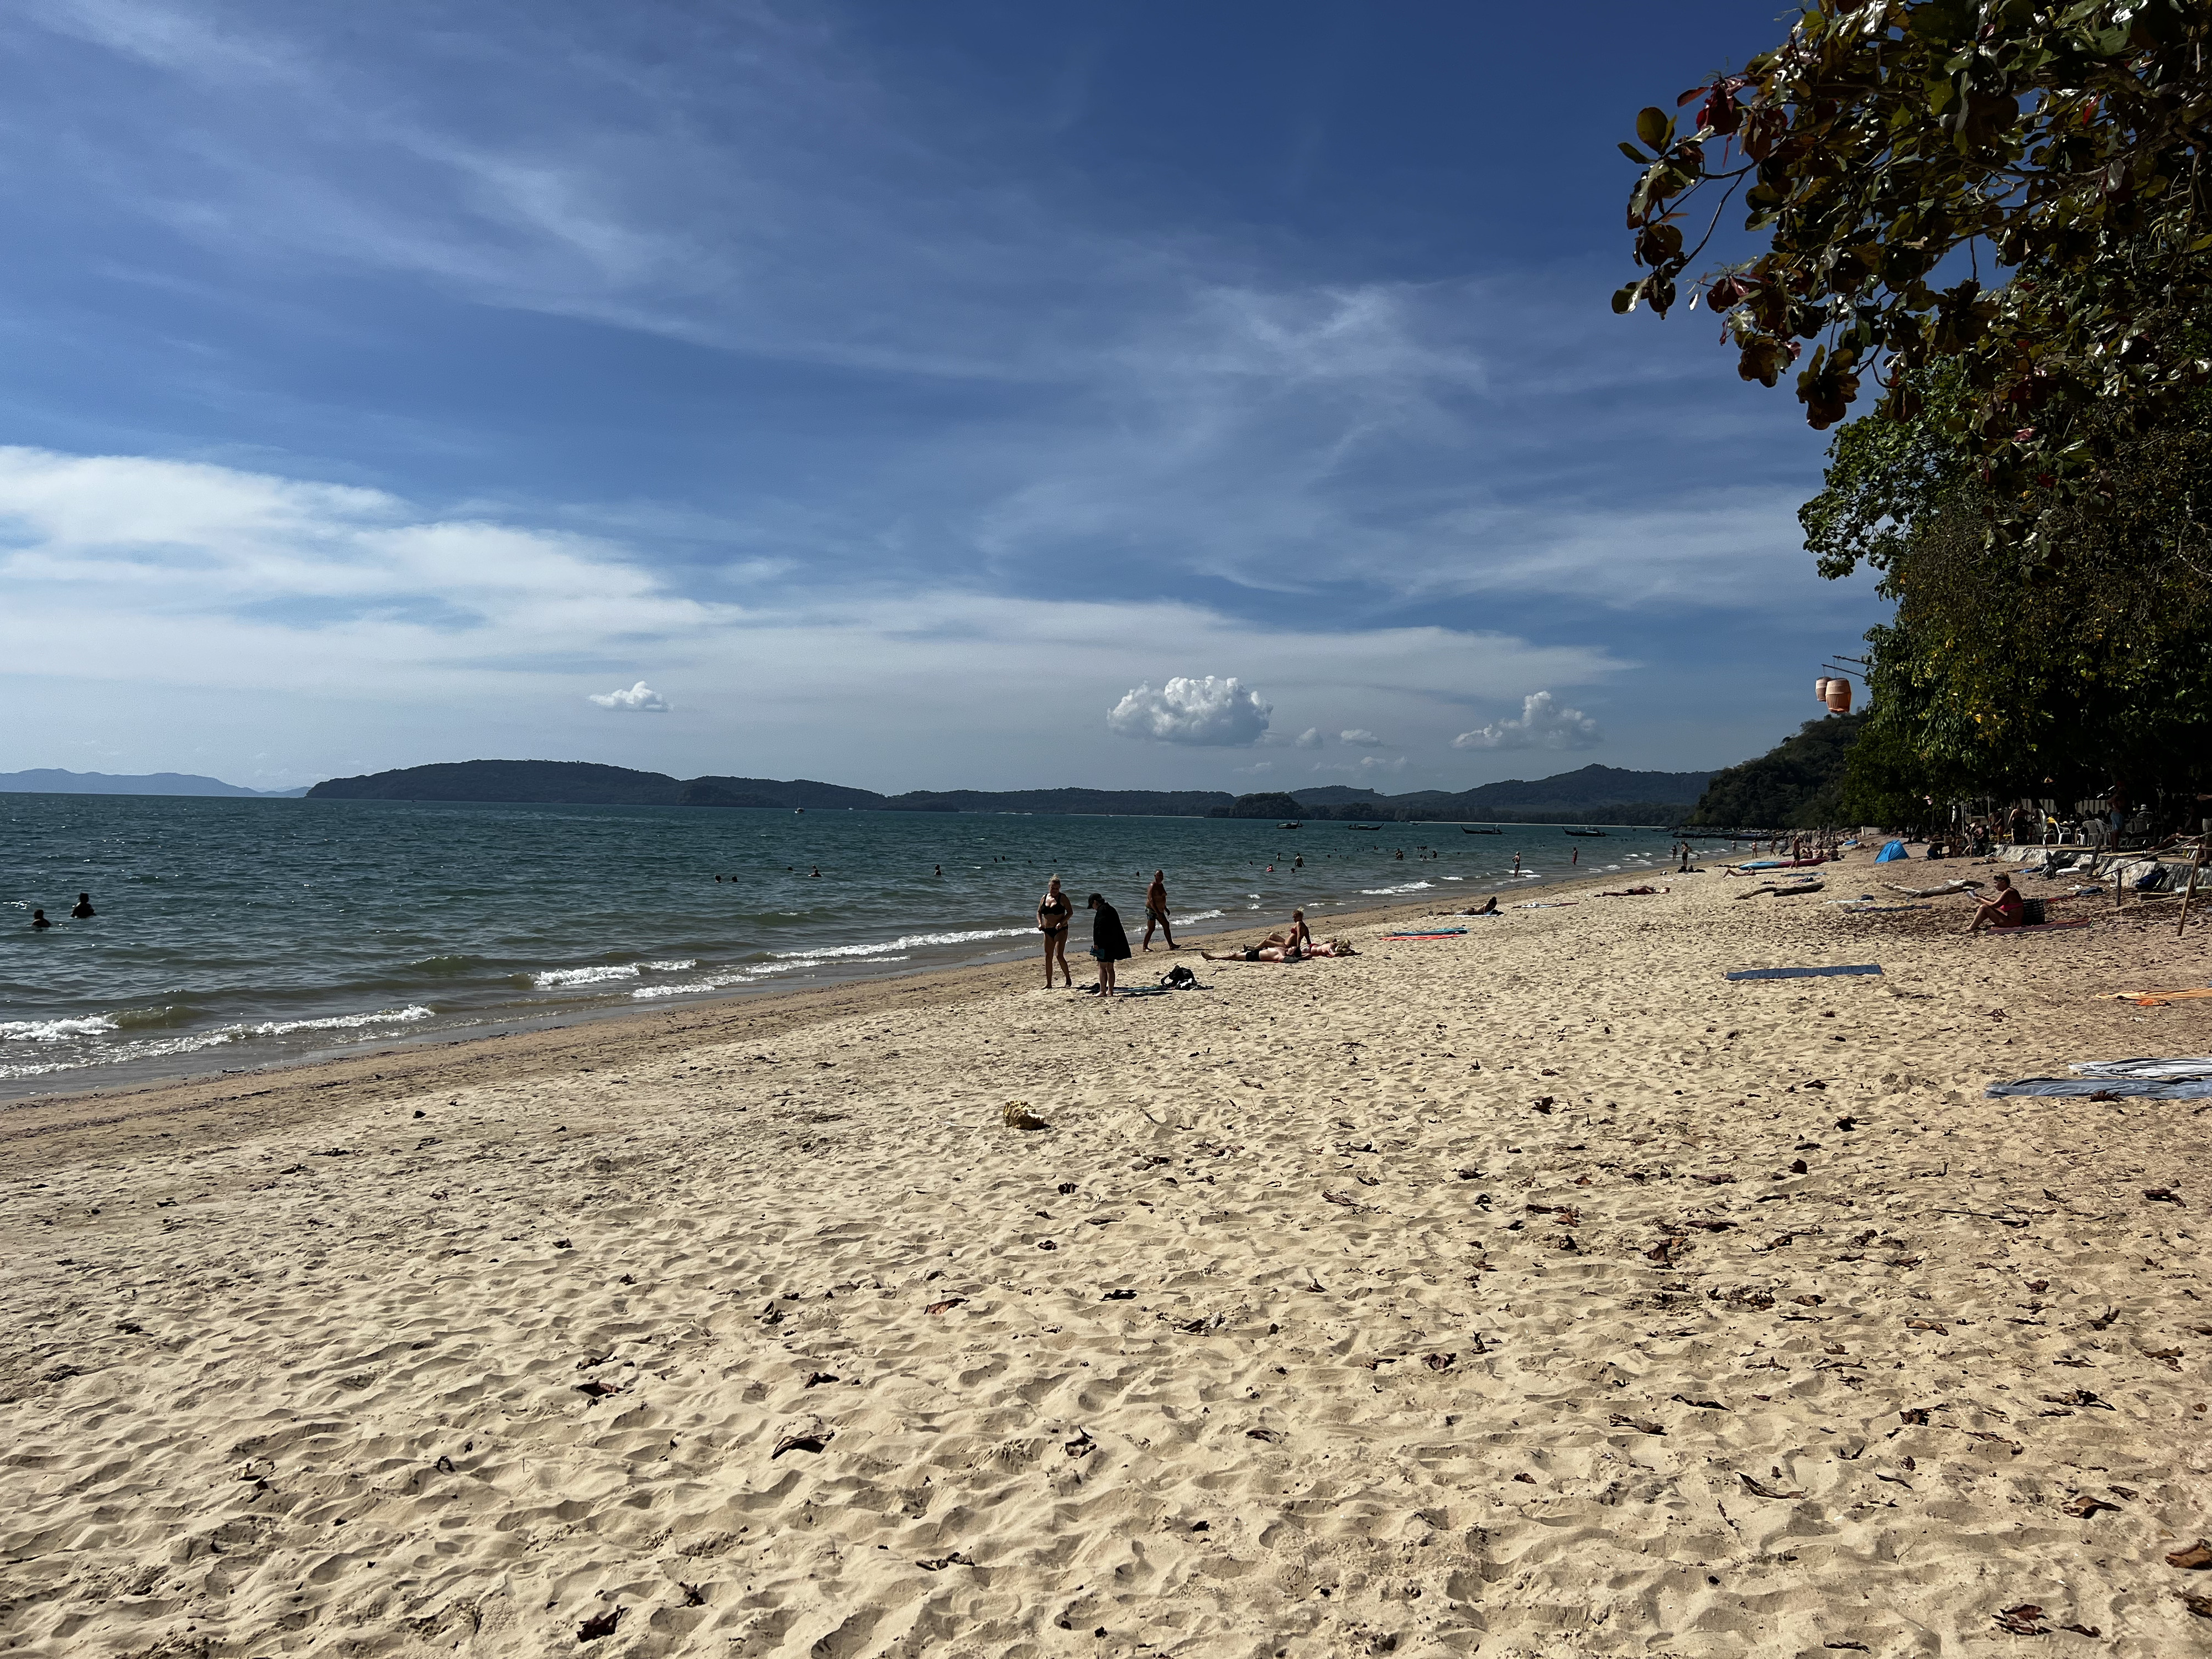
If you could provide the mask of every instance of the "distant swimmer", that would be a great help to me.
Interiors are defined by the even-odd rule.
[[[819,878],[821,875],[818,866],[811,866],[811,878]]]
[[[933,873],[937,878],[942,878],[942,869],[941,863],[934,866]]]
[[[1303,854],[1295,855],[1292,866],[1294,871],[1303,869],[1304,864]]]
[[[97,915],[90,901],[88,893],[81,892],[76,903],[70,913],[73,919],[89,919]]]
[[[55,926],[46,916],[43,909],[33,909],[30,927],[34,930],[45,930]]]
[[[1150,942],[1156,924],[1162,932],[1168,948],[1172,951],[1179,949],[1173,939],[1164,871],[1156,869],[1145,896],[1146,923],[1141,948],[1148,951],[1151,947]]]

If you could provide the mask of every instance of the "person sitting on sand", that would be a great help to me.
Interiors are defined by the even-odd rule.
[[[79,920],[93,918],[96,912],[90,901],[88,893],[80,892],[76,903],[70,911],[71,918]]]
[[[45,930],[52,927],[55,925],[47,918],[42,908],[34,908],[29,926],[34,930]]]
[[[1072,902],[1061,890],[1060,879],[1056,874],[1048,879],[1048,889],[1036,908],[1037,926],[1045,940],[1046,989],[1052,987],[1054,964],[1056,959],[1067,988],[1072,989],[1072,978],[1064,953],[1073,907]]]
[[[1994,878],[1996,891],[1991,898],[1978,902],[1976,914],[1966,931],[1972,933],[1987,926],[2005,929],[2021,925],[2025,902],[2020,892],[2013,887],[2009,874],[2000,872]]]
[[[1169,915],[1169,905],[1163,870],[1156,870],[1146,895],[1146,921],[1141,948],[1147,951],[1151,949],[1151,939],[1156,925],[1161,930],[1168,948],[1171,951],[1179,949],[1173,940]]]
[[[1098,994],[1109,999],[1115,993],[1116,963],[1130,958],[1133,954],[1116,910],[1100,894],[1094,892],[1086,899],[1086,907],[1094,913],[1092,956],[1098,964]]]

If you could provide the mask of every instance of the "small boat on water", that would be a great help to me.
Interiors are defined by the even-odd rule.
[[[1604,837],[1607,833],[1601,830],[1592,828],[1576,829],[1569,828],[1565,830],[1565,834],[1570,836],[1586,837]]]
[[[1279,829],[1285,830],[1297,830],[1302,828],[1302,822],[1298,821],[1279,823]]]
[[[1480,828],[1462,826],[1463,834],[1473,835],[1502,835],[1502,830],[1496,828]]]
[[[1356,830],[1362,830],[1371,831],[1379,830],[1382,826],[1377,824],[1354,823],[1349,827]]]

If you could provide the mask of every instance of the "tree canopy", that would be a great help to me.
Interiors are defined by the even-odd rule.
[[[2212,373],[2191,321],[2212,301],[2212,235],[2203,149],[2212,139],[2212,7],[2195,0],[1811,0],[1785,41],[1676,100],[1698,106],[1690,125],[1656,106],[1642,111],[1628,154],[1642,169],[1627,208],[1640,276],[1614,295],[1614,309],[1672,311],[1683,286],[1723,318],[1742,378],[1771,387],[1792,364],[1808,423],[1823,430],[1844,420],[1869,376],[1881,388],[1881,412],[1903,423],[1918,421],[1931,377],[1953,391],[1942,425],[1915,441],[1972,457],[1985,521],[2047,541],[2041,517],[2051,502],[2111,491],[2111,464],[2132,432],[2162,420]],[[1739,190],[1747,230],[1766,240],[1754,258],[1686,278]],[[1709,219],[1699,195],[1717,192]]]

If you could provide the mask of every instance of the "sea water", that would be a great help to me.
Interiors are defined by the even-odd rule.
[[[1566,837],[1559,826],[1510,825],[1488,836],[1446,823],[1351,824],[1178,818],[0,794],[0,1099],[256,1066],[398,1041],[516,1029],[769,989],[1039,955],[1033,907],[1054,872],[1079,905],[1069,953],[1079,980],[1088,980],[1086,895],[1102,891],[1138,943],[1151,871],[1164,867],[1178,938],[1282,920],[1297,905],[1325,936],[1329,913],[1427,899],[1452,906],[1573,874],[1664,869],[1671,834],[1609,828],[1604,839]],[[68,918],[78,892],[91,892],[96,918]],[[41,934],[27,927],[34,906],[58,925]]]

